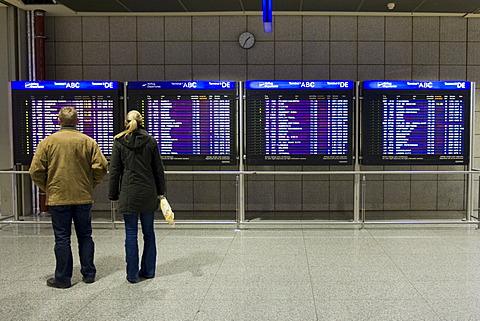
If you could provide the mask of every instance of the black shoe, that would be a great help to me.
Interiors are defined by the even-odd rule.
[[[129,280],[127,279],[128,282],[134,284],[139,282],[141,280],[139,279],[133,280]]]
[[[70,282],[66,283],[60,282],[55,279],[55,278],[51,278],[47,280],[47,286],[53,287],[56,288],[62,288],[62,289],[71,287],[72,286]]]
[[[91,284],[89,283],[94,283],[95,281],[95,277],[85,277],[85,275],[82,279],[84,283]]]
[[[139,278],[144,279],[151,279],[155,277],[154,275],[152,276],[147,276],[143,275],[140,271],[139,276]]]

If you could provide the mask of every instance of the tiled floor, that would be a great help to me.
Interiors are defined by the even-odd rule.
[[[125,271],[122,225],[117,230],[94,228],[96,247],[97,282],[90,284],[81,283],[75,241],[73,245],[75,256],[74,286],[69,289],[52,289],[45,285],[46,279],[52,276],[54,268],[53,237],[50,225],[0,225],[0,320],[237,320],[480,320],[480,233],[474,226],[458,225],[374,225],[362,230],[352,226],[294,226],[296,228],[251,226],[238,232],[230,226],[180,226],[169,228],[162,226],[157,227],[158,261],[156,278],[130,285],[125,279]]]

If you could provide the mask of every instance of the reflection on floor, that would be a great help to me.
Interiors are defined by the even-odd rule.
[[[75,256],[74,287],[67,289],[53,289],[45,285],[46,280],[53,275],[54,265],[52,229],[49,224],[26,224],[21,225],[0,225],[0,320],[7,320],[285,320],[480,320],[480,232],[471,225],[408,225],[368,226],[363,231],[354,226],[328,226],[296,225],[290,229],[286,225],[252,226],[237,231],[231,226],[194,226],[180,225],[174,228],[159,225],[156,230],[158,249],[157,276],[133,285],[125,280],[124,237],[122,226],[115,230],[95,225],[97,281],[91,285],[81,282],[75,240],[72,246]]]

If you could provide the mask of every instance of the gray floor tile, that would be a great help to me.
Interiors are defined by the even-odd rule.
[[[202,238],[190,237],[179,237],[169,236],[165,238],[160,242],[157,242],[157,246],[159,250],[166,252],[170,251],[173,252],[187,252],[202,251],[214,249],[219,250],[227,250],[232,242],[232,238],[216,238],[214,237],[210,238],[200,237]]]
[[[440,321],[441,319],[425,301],[419,300],[329,300],[324,301],[316,301],[316,305],[318,320],[361,320],[370,321],[379,320],[377,321],[394,320],[402,321],[409,320],[436,320]]]
[[[89,300],[64,300],[53,300],[48,298],[41,298],[38,300],[16,300],[4,299],[0,301],[0,316],[3,321],[16,321],[20,320],[25,321],[57,321],[69,320],[77,314],[88,304]]]
[[[185,238],[183,237],[192,238],[230,238],[234,237],[239,233],[234,230],[234,225],[221,228],[217,227],[217,228],[208,227],[206,228],[190,227],[182,225],[178,225],[180,226],[169,230],[160,229],[156,229],[156,233],[160,235],[168,232],[168,236],[176,238]]]
[[[20,269],[16,266],[4,264],[3,266],[0,266],[0,282],[28,280],[37,279],[39,278],[39,275],[37,271],[33,273],[25,273],[24,269],[28,271],[31,270],[35,270],[35,268],[31,265],[23,267],[25,268]],[[4,257],[6,256],[1,256]]]
[[[194,227],[180,225],[174,228],[160,227],[156,229],[157,243],[157,277],[135,284],[128,283],[125,278],[124,231],[122,224],[116,229],[94,227],[93,237],[96,245],[95,262],[97,269],[97,281],[93,284],[84,284],[81,279],[76,239],[72,236],[72,248],[74,259],[73,287],[68,289],[53,289],[46,286],[46,279],[53,276],[55,265],[53,249],[54,239],[50,225],[13,225],[0,227],[0,320],[273,320],[476,320],[480,318],[480,273],[476,273],[480,264],[480,232],[469,226],[372,226],[363,230],[350,226],[346,227],[330,226],[317,227],[297,225],[295,229],[284,225],[263,227],[253,226],[237,231],[232,227]]]
[[[289,320],[310,321],[317,320],[313,300],[291,300],[287,299],[281,300],[273,300],[266,298],[259,300],[248,298],[237,300],[206,300],[202,305],[194,321],[208,321],[241,320],[249,321],[262,320]]]
[[[424,227],[419,225],[409,225],[408,227],[400,225],[398,226],[394,226],[390,225],[386,226],[380,226],[376,226],[368,227],[368,231],[372,237],[377,238],[393,238],[406,237],[440,237],[435,228],[431,226]]]
[[[318,280],[312,280],[315,299],[334,300],[404,300],[421,299],[419,292],[414,288],[410,282],[406,280],[402,281],[390,281],[352,280],[345,279],[337,282]]]
[[[112,283],[95,298],[98,300],[141,300],[147,298],[153,300],[158,300],[163,301],[167,300],[180,301],[194,301],[200,303],[203,299],[208,289],[208,284],[200,285],[195,285],[185,281],[180,281],[173,284],[169,284],[164,282],[159,278],[148,279],[134,284],[130,283],[123,277]]]
[[[21,302],[28,301],[43,300],[47,298],[53,300],[72,300],[76,299],[81,300],[87,300],[92,298],[100,293],[111,284],[105,280],[104,282],[98,281],[92,284],[86,284],[82,282],[73,282],[74,285],[68,289],[59,289],[51,288],[46,286],[46,277],[40,277],[36,280],[20,281],[0,281],[0,288],[4,290],[0,294],[0,303],[3,299],[18,300]],[[49,277],[53,277],[53,270],[52,273]]]
[[[232,242],[227,255],[249,254],[253,254],[261,256],[268,255],[305,255],[305,243],[303,237],[295,238],[280,238],[276,237],[274,238],[237,238]]]
[[[437,237],[433,238],[412,238],[380,239],[378,241],[381,247],[389,254],[442,254],[453,255],[460,252],[467,254],[467,252],[441,238]]]
[[[480,253],[480,237],[474,237],[462,238],[456,237],[444,238],[446,242],[459,249],[460,251],[465,252],[473,256],[477,256],[478,257]]]
[[[108,280],[117,278],[117,274],[125,274],[126,268],[125,257],[124,253],[114,254],[109,255],[106,253],[115,253],[113,252],[101,252],[97,249],[94,262],[96,266],[97,272],[96,279],[106,279]],[[75,262],[77,262],[76,268],[75,270],[77,274],[80,269],[78,258]],[[54,264],[52,261],[52,268],[54,268]]]
[[[287,282],[287,281],[276,283],[266,281],[260,282],[225,282],[222,280],[218,280],[212,284],[206,295],[205,300],[215,300],[220,301],[224,300],[229,301],[247,300],[256,301],[261,301],[265,299],[288,300],[306,300],[313,299],[313,295],[310,282]]]
[[[438,281],[412,281],[412,283],[420,294],[429,302],[454,300],[452,301],[465,300],[469,300],[478,301],[480,298],[480,281],[470,280],[440,280]],[[471,272],[475,274],[475,271]]]
[[[332,238],[327,239],[323,238],[321,239],[306,239],[305,244],[308,255],[319,255],[331,253],[336,253],[340,255],[344,255],[371,254],[371,253],[384,254],[383,248],[379,245],[377,241],[370,239],[348,239],[340,238],[342,239]]]
[[[478,233],[478,224],[469,224],[467,225],[445,226],[432,229],[434,233],[441,237],[445,238],[458,237],[462,239],[465,238],[472,237],[476,238],[480,238],[480,236]]]
[[[453,266],[434,266],[423,268],[402,268],[401,270],[407,279],[414,281],[430,281],[447,280],[462,281],[471,280],[480,281],[480,275],[472,272],[477,270],[478,266],[473,269],[466,266],[461,267],[460,264]]]
[[[221,264],[222,261],[225,254],[223,250],[218,251],[207,249],[188,252],[165,251],[165,250],[157,248],[157,264],[162,265],[158,268],[163,271],[180,271],[187,270],[187,271],[200,268],[207,266],[213,266]],[[163,274],[168,275],[168,272]]]
[[[475,264],[475,262],[480,262],[480,256],[463,252],[457,251],[453,253],[441,253],[436,251],[431,253],[408,253],[410,252],[404,253],[400,251],[398,252],[388,253],[388,257],[390,257],[395,264],[401,267],[407,265],[405,266],[410,266],[412,264],[418,264],[429,265],[434,267],[438,265],[442,265],[455,264],[459,262],[471,262],[471,264]]]
[[[257,226],[247,225],[247,227],[241,228],[243,229],[236,234],[237,237],[246,238],[254,237],[255,238],[259,237],[264,238],[303,238],[303,233],[300,225],[297,225],[296,228],[290,228],[286,225],[270,226]]]
[[[299,255],[291,254],[287,255],[283,254],[263,256],[261,256],[254,254],[233,254],[229,255],[226,255],[223,261],[222,265],[241,266],[277,266],[281,265],[286,266],[300,266],[307,267],[307,260],[306,255]]]
[[[169,298],[165,298],[161,300],[156,300],[149,297],[133,299],[114,300],[95,300],[90,303],[70,320],[81,321],[90,320],[94,321],[101,320],[144,320],[148,321],[169,320],[175,321],[178,320],[193,320],[200,306],[200,302],[194,302],[183,299]],[[136,291],[131,289],[132,292]]]
[[[355,239],[368,238],[372,238],[368,230],[364,229],[362,230],[357,227],[351,226],[345,227],[325,226],[313,226],[303,227],[303,233],[305,238],[351,238]]]
[[[408,279],[419,281],[461,280],[480,280],[480,275],[471,272],[478,269],[480,262],[478,257],[471,256],[467,257],[462,252],[461,255],[453,257],[445,256],[426,256],[422,254],[414,255],[399,255],[392,257],[396,265]]]
[[[309,268],[313,282],[321,283],[322,281],[335,282],[340,282],[348,280],[376,281],[401,282],[405,282],[408,280],[404,273],[394,266],[393,265],[388,267],[384,266],[371,266],[367,267],[355,266],[345,266],[339,265],[336,267],[332,266],[328,267],[321,267],[315,266]]]
[[[387,268],[391,268],[393,263],[390,257],[383,252],[378,252],[370,253],[366,252],[360,253],[350,253],[346,252],[342,253],[336,253],[332,251],[331,253],[321,253],[307,252],[307,255],[309,266],[316,266],[333,268],[340,265],[351,266],[359,266],[367,268],[371,266],[375,267],[380,266]]]
[[[429,304],[432,308],[439,316],[445,320],[480,320],[480,300],[477,298],[471,298],[465,299],[460,300],[454,300],[450,299],[446,300],[441,300],[429,301]]]
[[[217,272],[215,277],[217,281],[228,283],[241,282],[246,284],[250,283],[267,282],[277,283],[286,282],[306,282],[310,281],[310,270],[304,266],[286,266],[282,265],[276,266],[254,266],[244,265],[240,266],[228,265],[222,265]]]
[[[52,227],[50,223],[46,224],[22,224],[16,225],[18,224],[6,225],[0,225],[0,231],[2,237],[7,236],[26,236],[30,235],[53,236],[53,232]]]
[[[16,267],[16,268],[21,267],[28,267],[33,264],[32,258],[35,258],[35,263],[40,265],[45,264],[49,262],[53,259],[53,249],[49,248],[48,247],[48,251],[52,254],[41,253],[38,256],[36,253],[28,252],[22,252],[20,249],[16,251],[9,252],[9,253],[5,252],[1,253],[0,257],[4,259],[0,259],[0,273],[2,273],[3,268]]]

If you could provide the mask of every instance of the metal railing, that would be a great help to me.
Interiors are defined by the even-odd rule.
[[[233,221],[177,221],[177,224],[236,224],[237,228],[241,228],[244,225],[269,224],[308,225],[312,224],[329,225],[359,225],[362,229],[368,224],[477,224],[480,229],[480,222],[478,219],[472,220],[473,208],[473,175],[480,175],[480,170],[474,169],[470,171],[456,171],[452,170],[440,171],[415,170],[393,171],[388,170],[374,171],[361,170],[345,171],[247,171],[249,170],[237,171],[166,171],[166,175],[235,175],[237,179],[236,190],[236,219]],[[245,219],[245,189],[242,183],[246,175],[353,175],[355,185],[353,198],[354,202],[353,221],[335,221],[317,220],[297,222],[287,221],[269,221],[253,222]],[[367,221],[366,201],[365,198],[367,185],[366,176],[371,175],[419,175],[457,175],[461,174],[466,176],[466,194],[465,219],[460,221],[448,220],[450,221],[432,220],[409,220]],[[50,223],[47,221],[20,221],[18,210],[14,207],[14,211],[13,220],[1,219],[0,224],[13,224]],[[110,210],[111,214],[109,222],[91,222],[101,224],[111,224],[112,228],[115,229],[117,224],[123,224],[123,221],[116,220],[115,215],[116,209],[113,201]],[[2,170],[0,174],[9,175],[28,175],[29,171]],[[12,185],[12,195],[14,206],[16,202],[14,192],[16,187]]]

